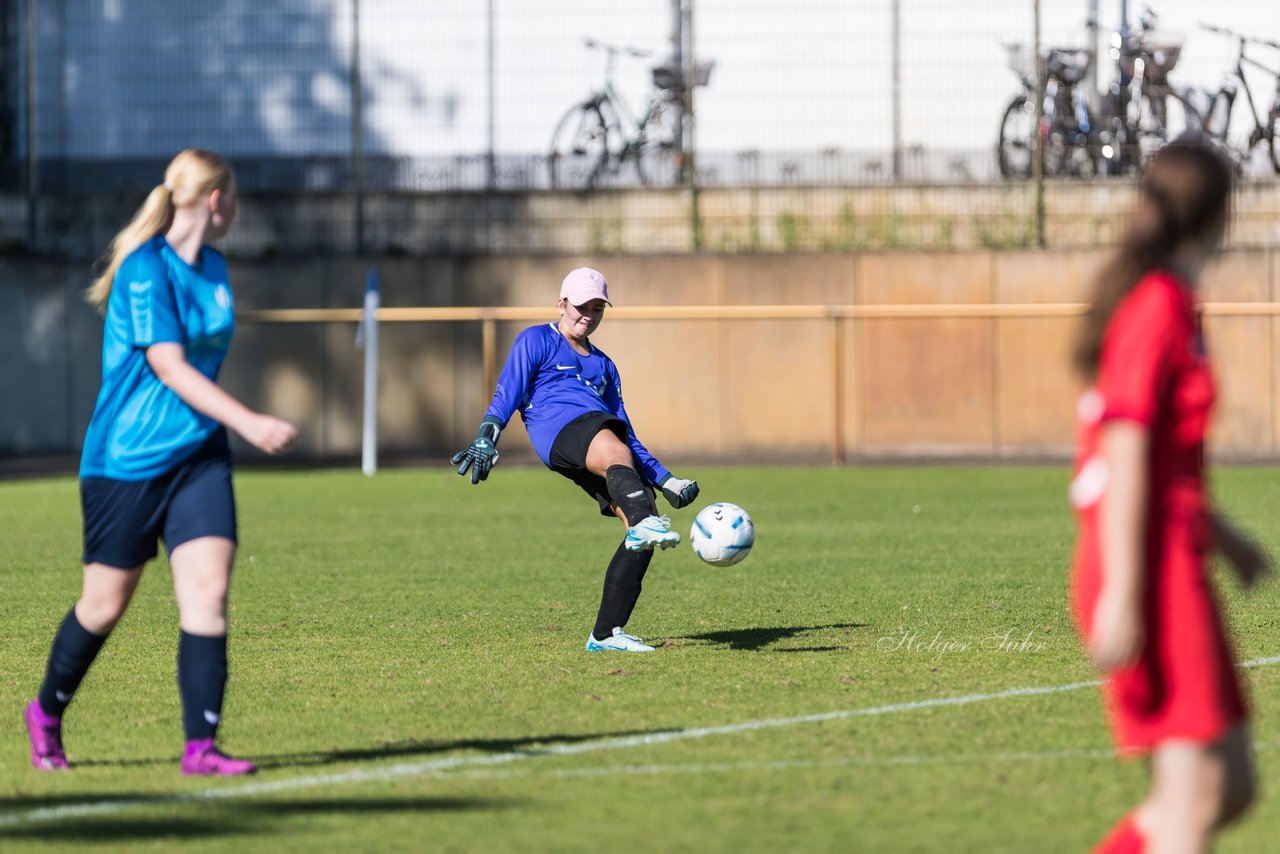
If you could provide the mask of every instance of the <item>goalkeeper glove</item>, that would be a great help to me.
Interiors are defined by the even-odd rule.
[[[499,458],[496,443],[501,431],[500,423],[491,416],[486,416],[482,421],[476,437],[469,447],[451,457],[451,462],[458,466],[457,473],[461,476],[471,470],[471,483],[476,484],[486,479]]]
[[[660,486],[662,493],[673,508],[680,509],[689,506],[697,497],[699,493],[699,488],[696,481],[677,478],[669,474]]]

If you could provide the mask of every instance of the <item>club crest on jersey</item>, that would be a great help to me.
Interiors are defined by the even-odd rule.
[[[218,284],[215,289],[214,294],[214,298],[217,305],[221,308],[225,310],[230,308],[232,303],[231,293],[226,284]]]

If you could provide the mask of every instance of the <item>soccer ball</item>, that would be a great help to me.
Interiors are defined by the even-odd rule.
[[[695,553],[705,562],[714,566],[729,566],[739,563],[748,555],[754,543],[754,525],[749,515],[740,507],[731,503],[722,502],[710,505],[699,512],[695,518],[690,534],[690,542]]]

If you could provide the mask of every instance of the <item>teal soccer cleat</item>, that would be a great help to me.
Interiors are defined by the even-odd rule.
[[[680,535],[670,529],[670,519],[666,516],[649,516],[627,530],[625,541],[625,548],[630,551],[639,551],[672,548],[680,543]]]
[[[587,652],[654,652],[654,647],[647,645],[639,638],[625,633],[621,627],[615,627],[612,632],[612,636],[604,640],[597,640],[592,633],[588,638],[585,648]]]

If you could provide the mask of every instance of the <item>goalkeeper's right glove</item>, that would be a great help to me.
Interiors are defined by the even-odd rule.
[[[452,457],[451,462],[458,466],[457,473],[461,476],[471,469],[471,484],[477,484],[487,478],[492,468],[498,462],[499,456],[496,444],[501,431],[501,426],[497,419],[487,415],[482,421],[476,437],[470,446]]]

